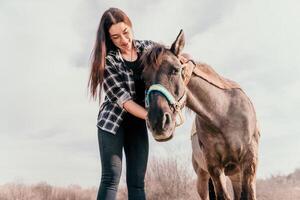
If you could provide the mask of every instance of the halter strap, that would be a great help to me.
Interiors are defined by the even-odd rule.
[[[176,103],[176,101],[172,94],[162,85],[160,84],[154,84],[150,86],[146,93],[146,107],[149,107],[150,102],[149,97],[151,92],[155,91],[159,92],[165,96],[168,101],[171,105]]]
[[[146,97],[145,101],[146,107],[149,107],[150,103],[149,97],[150,99],[150,94],[155,91],[159,92],[163,95],[164,95],[168,102],[174,109],[179,115],[180,119],[180,121],[178,124],[176,120],[176,126],[183,124],[184,120],[181,110],[184,106],[184,105],[186,98],[186,90],[184,93],[179,99],[180,100],[176,101],[172,94],[162,85],[160,84],[154,84],[150,86],[146,93]]]

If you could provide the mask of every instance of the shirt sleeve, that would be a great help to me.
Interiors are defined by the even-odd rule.
[[[124,80],[123,80],[122,76],[114,65],[108,60],[106,60],[106,63],[104,73],[103,87],[107,97],[111,102],[115,102],[122,108],[123,108],[123,104],[127,101],[132,99],[131,95],[130,95],[129,91],[126,90],[126,85]]]

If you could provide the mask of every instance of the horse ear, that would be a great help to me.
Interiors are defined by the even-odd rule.
[[[173,43],[170,49],[172,53],[173,52],[177,57],[179,55],[184,47],[185,43],[184,34],[182,29],[181,29],[179,34],[178,35],[176,39]]]

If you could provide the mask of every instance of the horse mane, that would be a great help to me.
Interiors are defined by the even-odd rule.
[[[141,65],[144,66],[144,70],[145,69],[149,67],[150,67],[153,69],[158,70],[161,64],[162,60],[162,55],[168,50],[164,45],[156,43],[157,44],[155,44],[141,56]]]

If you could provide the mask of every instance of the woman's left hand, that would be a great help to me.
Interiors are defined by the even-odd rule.
[[[192,60],[190,55],[185,53],[180,55],[179,54],[179,59],[183,67],[183,77],[185,84],[187,84],[192,74],[193,70],[195,66],[194,62]]]

